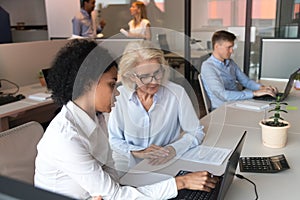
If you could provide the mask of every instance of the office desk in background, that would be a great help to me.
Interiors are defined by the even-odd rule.
[[[46,92],[47,89],[45,87],[41,87],[39,83],[38,84],[34,84],[22,87],[20,89],[18,93],[26,96],[26,98],[22,100],[0,106],[0,132],[19,125],[32,120],[36,121],[40,123],[44,123],[49,121],[55,116],[55,112],[58,107],[54,103],[52,99],[48,99],[44,101],[37,101],[29,99],[28,96],[35,93],[42,92]]]
[[[206,50],[199,50],[193,49],[192,48],[190,57],[191,57],[189,61],[191,65],[190,71],[189,75],[190,74],[189,80],[197,80],[198,73],[200,73],[201,69],[202,62],[206,60],[210,55],[210,51]],[[171,67],[182,74],[183,75],[185,75],[185,62],[184,53],[182,52],[172,52],[164,54],[165,59],[166,59]],[[175,77],[176,75],[175,71],[172,71],[171,73],[171,77]]]
[[[300,111],[300,92],[293,89],[286,101],[291,106],[298,107],[298,110],[291,111],[283,116],[287,121],[291,122],[291,127],[288,132],[288,141],[286,147],[278,149],[274,149],[266,147],[262,144],[261,137],[261,129],[258,123],[265,115],[264,111],[258,112],[234,107],[229,105],[225,105],[215,110],[201,119],[201,124],[204,125],[206,134],[203,144],[207,146],[213,146],[233,149],[241,136],[245,130],[248,132],[246,138],[242,151],[241,156],[268,156],[281,154],[285,155],[290,165],[291,169],[274,174],[246,173],[241,173],[238,166],[236,173],[240,173],[255,183],[257,187],[259,199],[267,200],[284,199],[294,200],[299,199],[300,193],[298,186],[300,178],[300,161],[299,157],[300,147],[300,125],[299,121]],[[226,162],[219,166],[205,164],[183,160],[173,160],[163,165],[157,166],[152,166],[143,161],[136,165],[132,170],[139,173],[150,171],[161,174],[175,176],[180,169],[194,171],[207,170],[215,174],[219,175],[223,173],[225,168]],[[233,182],[227,193],[225,200],[255,199],[254,187],[248,181],[234,178]],[[281,90],[285,87],[286,82],[264,82],[266,86],[267,84],[276,85]],[[166,177],[163,175],[162,180]]]
[[[190,57],[191,57],[190,63],[197,69],[198,69],[199,62],[201,62],[203,58],[207,56],[210,52],[206,50],[197,50],[193,49],[192,51],[191,49],[191,53]],[[164,54],[165,59],[170,63],[174,62],[183,62],[183,64],[185,60],[184,57],[184,53],[182,52],[172,52]]]

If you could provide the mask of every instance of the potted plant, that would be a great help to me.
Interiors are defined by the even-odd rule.
[[[300,74],[298,71],[297,75],[296,75],[294,80],[295,80],[294,88],[297,90],[300,90]]]
[[[46,86],[46,82],[42,71],[41,69],[38,74],[38,78],[41,84],[41,86],[45,87]]]
[[[276,105],[268,112],[274,112],[274,115],[273,115],[266,120],[263,120],[259,123],[262,128],[262,140],[264,145],[268,147],[275,148],[281,148],[285,146],[287,141],[287,131],[290,126],[290,123],[284,120],[281,115],[282,112],[287,113],[287,111],[283,109],[282,110],[282,105],[286,106],[288,104],[284,102],[280,102],[280,98],[278,95],[275,102],[270,103],[271,106]]]

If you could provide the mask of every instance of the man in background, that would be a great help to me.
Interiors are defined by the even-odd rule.
[[[81,8],[79,13],[72,19],[73,31],[73,35],[84,37],[95,38],[97,37],[97,34],[101,33],[105,25],[105,21],[101,20],[100,22],[92,17],[92,11],[94,10],[95,6],[95,0],[80,0]]]
[[[203,62],[201,69],[201,76],[204,86],[212,105],[212,109],[216,109],[224,103],[230,101],[242,100],[246,99],[250,99],[256,96],[270,95],[276,97],[277,89],[271,86],[264,86],[252,80],[244,74],[235,62],[231,59],[231,55],[233,52],[234,42],[237,36],[225,30],[221,30],[214,33],[212,37],[212,45],[213,51],[211,56],[207,60]],[[240,85],[245,89],[240,90]]]

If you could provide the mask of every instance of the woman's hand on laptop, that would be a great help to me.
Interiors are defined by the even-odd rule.
[[[177,190],[185,189],[196,190],[200,190],[209,192],[212,190],[211,189],[215,188],[216,184],[218,181],[219,180],[218,177],[213,176],[212,174],[206,171],[198,171],[200,172],[195,172],[189,173],[185,175],[175,177],[177,188]]]

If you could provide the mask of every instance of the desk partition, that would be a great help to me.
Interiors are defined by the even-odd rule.
[[[66,44],[68,40],[58,40],[54,41],[48,41],[28,42],[22,43],[0,44],[0,79],[6,79],[15,83],[21,86],[37,83],[39,82],[38,77],[38,73],[40,69],[49,67],[56,54],[60,48]],[[1,89],[6,89],[4,84]]]

